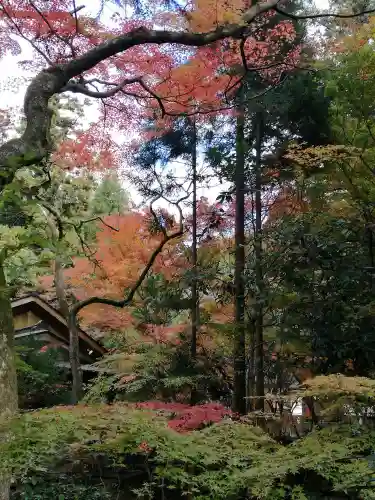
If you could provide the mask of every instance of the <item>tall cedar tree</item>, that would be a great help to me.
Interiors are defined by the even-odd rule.
[[[245,98],[264,91],[264,83],[256,76],[251,76],[243,87],[244,113],[247,151],[246,156],[246,179],[245,192],[255,192],[254,220],[251,226],[254,230],[254,256],[256,275],[246,284],[247,292],[254,294],[256,310],[251,314],[255,319],[258,341],[252,337],[250,348],[246,352],[248,380],[248,395],[255,395],[251,388],[254,384],[254,378],[258,380],[257,396],[259,394],[258,404],[262,404],[263,384],[262,379],[263,349],[264,343],[262,332],[263,313],[262,305],[266,299],[261,266],[261,247],[262,216],[266,207],[264,188],[273,192],[271,199],[282,194],[284,189],[293,179],[293,170],[290,164],[282,159],[283,152],[291,140],[297,140],[308,145],[324,145],[332,141],[328,116],[330,99],[325,96],[323,80],[318,73],[298,70],[289,75],[283,83],[265,94],[261,99],[254,100]],[[208,158],[220,177],[233,182],[238,188],[241,175],[235,179],[231,165],[233,161],[231,150],[232,146],[232,134],[211,137],[211,147],[208,151]],[[236,262],[237,275],[236,288],[239,293],[235,295],[236,317],[241,318],[241,308],[245,307],[241,299],[241,285],[238,271],[241,266],[242,252],[241,247],[237,247],[237,256],[240,260]],[[256,142],[259,117],[262,121],[261,134],[261,141],[270,145],[272,153],[259,156],[261,152]],[[237,354],[245,349],[242,329],[240,327],[235,346]],[[236,173],[242,172],[237,162],[242,152],[237,141],[236,150]],[[237,380],[237,390],[244,391],[244,383]],[[254,368],[254,361],[258,364],[259,376],[255,377]],[[238,224],[245,223],[245,217],[236,219]],[[242,205],[236,195],[237,211]],[[237,237],[241,237],[241,228],[237,225]],[[231,198],[233,191],[222,195]],[[257,347],[257,355],[254,360],[254,347]],[[244,269],[252,264],[244,262]],[[242,366],[243,355],[237,365]],[[237,118],[237,133],[240,131]]]

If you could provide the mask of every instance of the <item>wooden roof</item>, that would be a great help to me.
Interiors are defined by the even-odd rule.
[[[44,325],[48,326],[48,330],[61,340],[64,344],[69,345],[69,330],[68,325],[65,319],[57,310],[52,307],[37,294],[35,293],[13,300],[12,303],[13,316],[23,315],[29,311],[34,313],[37,317],[41,319]],[[97,358],[107,353],[107,351],[102,345],[81,329],[79,329],[79,342],[80,352],[89,353],[91,358]],[[32,332],[37,325],[27,328]],[[21,330],[16,330],[16,332],[22,334]],[[26,330],[24,327],[22,331]]]

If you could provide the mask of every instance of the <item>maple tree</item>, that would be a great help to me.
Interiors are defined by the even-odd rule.
[[[89,259],[83,257],[74,259],[74,267],[65,271],[65,275],[75,291],[76,297],[80,300],[90,297],[95,293],[103,297],[118,299],[124,296],[124,291],[129,290],[137,280],[141,272],[147,264],[152,253],[162,240],[163,236],[159,233],[152,235],[149,230],[152,219],[151,214],[132,212],[122,215],[113,215],[104,217],[105,227],[99,223],[95,252]],[[104,306],[97,305],[82,310],[82,319],[92,325],[100,328],[119,329],[126,329],[134,324],[130,310],[109,310]],[[163,252],[157,256],[153,265],[153,273],[162,273],[167,279],[176,278],[181,271],[181,258],[178,248],[182,239],[174,241],[165,247]]]
[[[235,416],[228,408],[218,404],[195,405],[195,406],[173,403],[169,404],[157,401],[145,403],[140,403],[136,404],[136,407],[144,409],[153,410],[170,413],[172,417],[168,422],[168,427],[178,432],[182,433],[200,429],[210,424],[220,422],[223,418]],[[144,449],[146,443],[141,447]]]

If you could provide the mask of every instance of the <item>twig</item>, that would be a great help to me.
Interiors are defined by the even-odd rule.
[[[18,25],[7,11],[2,2],[1,3],[1,9],[2,11],[12,24],[15,28],[20,36],[25,40],[30,43],[33,48],[45,59],[47,63],[52,67],[53,63],[49,57],[41,50],[38,47],[35,43],[24,35]]]
[[[330,18],[349,19],[359,17],[364,15],[373,13],[375,12],[375,8],[363,11],[358,13],[346,14],[324,13],[320,14],[316,14],[296,15],[286,12],[275,5],[273,8],[278,13],[286,17],[290,18],[294,20],[301,20],[318,19],[332,17]]]
[[[52,26],[49,21],[40,9],[36,6],[32,0],[29,0],[30,4],[33,8],[47,25],[50,30],[51,34],[55,35],[62,42],[70,47],[72,54],[73,57],[77,57],[76,56],[75,50],[72,44],[66,39],[60,35],[58,33]]]

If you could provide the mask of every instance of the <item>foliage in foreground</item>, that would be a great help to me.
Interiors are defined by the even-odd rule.
[[[66,370],[59,367],[58,363],[60,355],[58,349],[47,349],[43,341],[29,341],[17,346],[17,370],[18,384],[19,406],[23,409],[32,409],[64,403],[70,400],[70,389]]]
[[[134,485],[139,498],[158,498],[162,489],[165,498],[181,498],[182,491],[197,499],[276,499],[280,498],[307,499],[329,498],[368,499],[375,498],[373,492],[375,431],[367,422],[360,426],[358,419],[346,423],[332,422],[319,425],[311,432],[285,447],[260,428],[243,421],[225,417],[221,422],[190,432],[177,432],[166,423],[176,418],[176,411],[167,405],[159,412],[159,404],[147,406],[154,411],[123,404],[91,406],[61,407],[24,414],[11,422],[13,439],[0,445],[0,474],[5,469],[11,472],[18,486],[40,481],[42,477],[50,478],[52,474],[74,474],[84,485],[84,478],[100,476],[103,492],[116,499],[113,488],[119,488],[121,483]],[[374,381],[358,379],[358,384],[344,377],[332,379],[328,378],[319,382],[319,387],[309,387],[307,394],[322,394],[328,388],[341,387],[338,396],[342,399],[343,393],[357,405],[371,404]],[[61,498],[82,498],[78,495]],[[330,391],[329,400],[334,399]],[[90,488],[96,487],[92,481]]]

